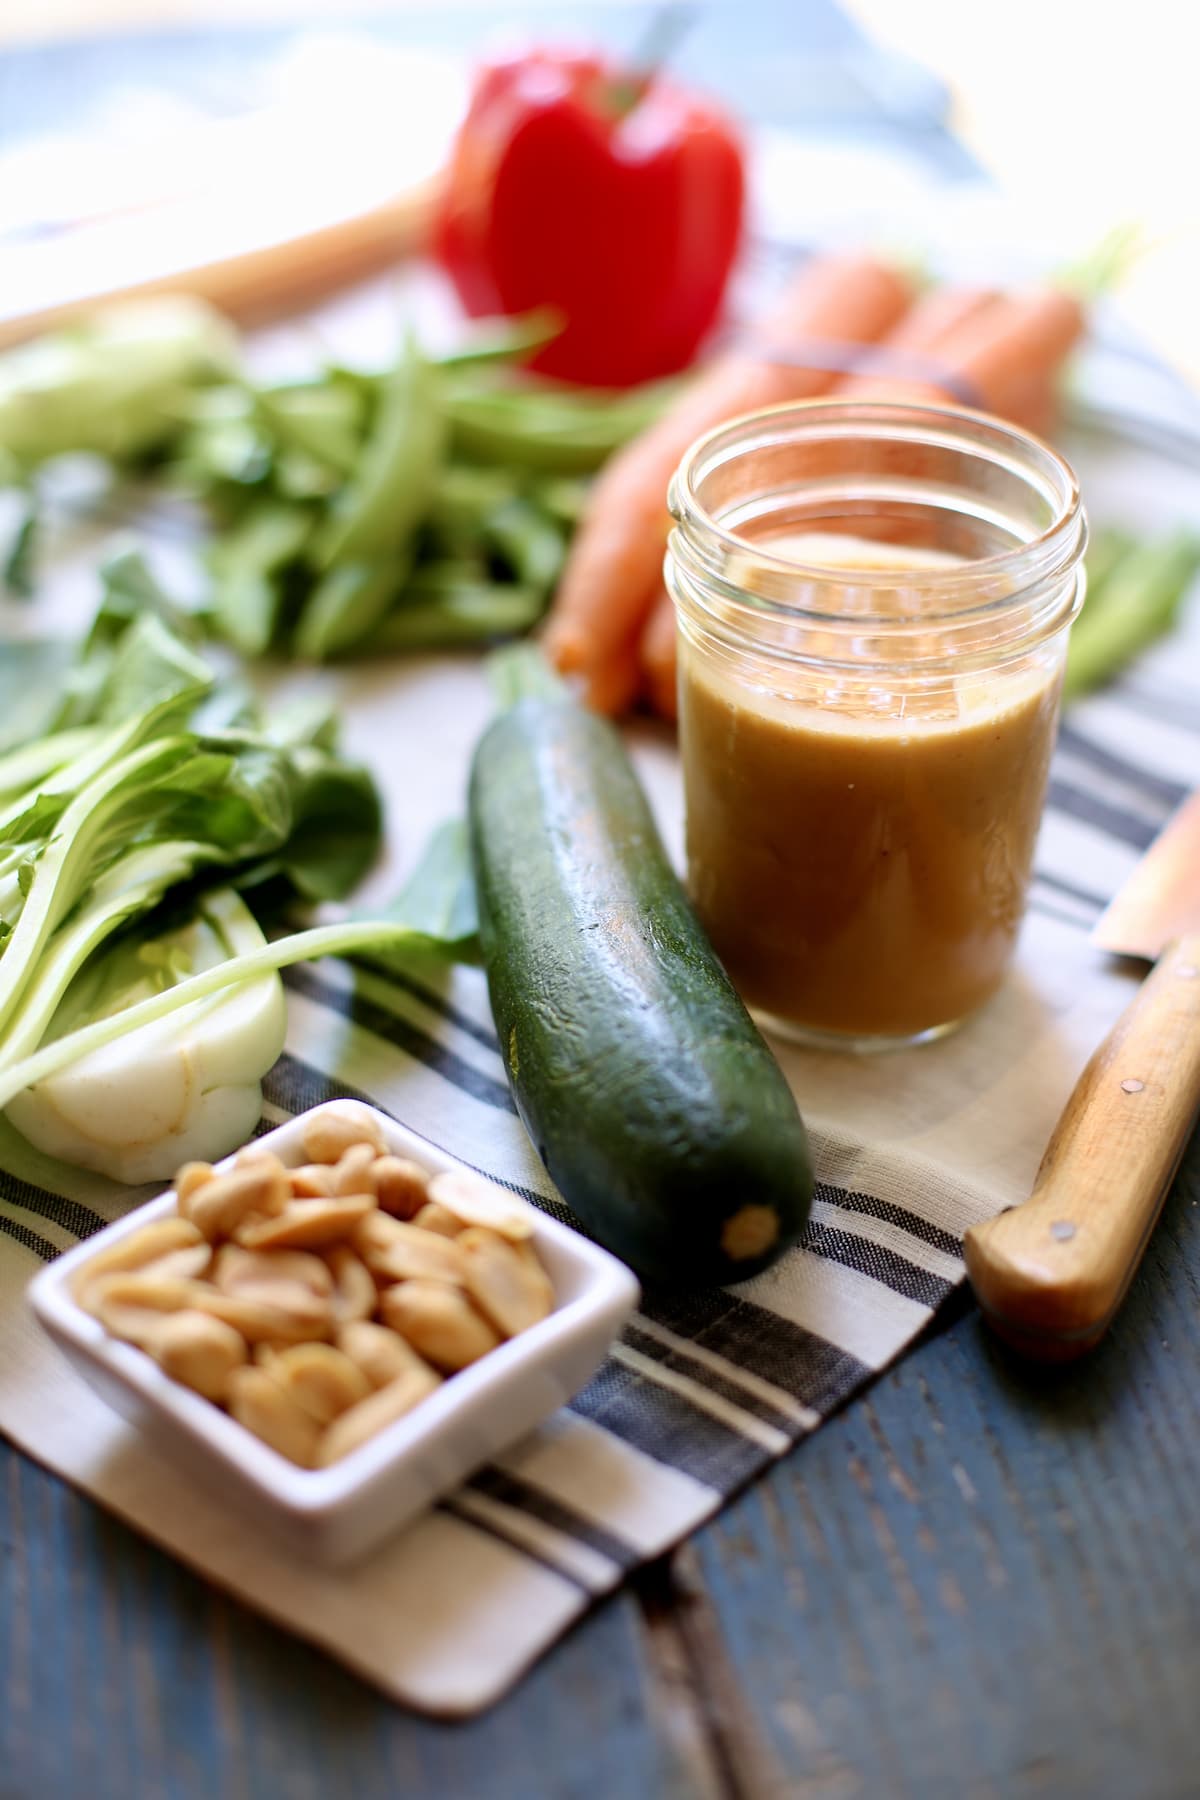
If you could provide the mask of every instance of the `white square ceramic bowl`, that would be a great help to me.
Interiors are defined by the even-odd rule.
[[[534,1241],[553,1282],[557,1305],[548,1317],[457,1374],[408,1414],[329,1468],[305,1471],[281,1456],[216,1406],[167,1376],[145,1352],[112,1337],[72,1299],[71,1278],[90,1258],[148,1223],[176,1210],[171,1190],[52,1262],[33,1280],[28,1295],[37,1318],[99,1394],[195,1475],[300,1553],[334,1565],[362,1556],[494,1455],[534,1427],[586,1385],[639,1297],[637,1281],[622,1263],[568,1227],[539,1212]],[[464,1166],[377,1111],[375,1116],[392,1150],[436,1172]],[[302,1131],[309,1112],[256,1140],[291,1167],[303,1162]]]

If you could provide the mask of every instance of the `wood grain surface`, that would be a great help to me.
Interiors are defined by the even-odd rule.
[[[4,1800],[321,1800],[335,1794],[406,1800],[878,1800],[1195,1800],[1200,1784],[1200,1145],[1194,1141],[1117,1326],[1092,1357],[1058,1370],[1022,1364],[994,1340],[962,1297],[918,1348],[691,1542],[594,1612],[494,1711],[469,1725],[440,1726],[403,1714],[329,1661],[228,1601],[10,1450],[0,1447],[0,1797]]]

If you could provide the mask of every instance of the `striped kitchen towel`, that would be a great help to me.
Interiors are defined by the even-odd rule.
[[[1013,976],[985,1012],[944,1043],[860,1061],[778,1048],[812,1131],[820,1185],[804,1241],[772,1270],[735,1290],[648,1295],[593,1382],[551,1420],[359,1567],[331,1574],[293,1560],[213,1495],[196,1489],[82,1384],[32,1322],[21,1292],[41,1262],[147,1197],[35,1156],[1,1122],[0,1189],[0,1428],[21,1448],[245,1602],[322,1646],[397,1699],[438,1715],[464,1716],[493,1701],[591,1602],[702,1523],[754,1475],[793,1446],[906,1348],[965,1278],[959,1250],[964,1229],[1027,1194],[1045,1142],[1084,1061],[1132,993],[1131,976],[1092,949],[1087,933],[1102,907],[1200,772],[1200,618],[1109,691],[1074,708],[1061,733],[1026,930]],[[479,972],[396,980],[331,962],[290,972],[288,1048],[266,1085],[266,1120],[272,1123],[335,1094],[366,1097],[442,1148],[542,1204],[558,1204],[511,1104]],[[328,677],[345,708],[351,744],[375,767],[386,793],[395,866],[377,879],[387,893],[435,820],[459,810],[467,755],[488,706],[479,667],[447,658]],[[674,750],[650,732],[634,748],[669,843],[678,850],[680,799]]]

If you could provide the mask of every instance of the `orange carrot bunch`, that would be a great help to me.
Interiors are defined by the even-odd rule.
[[[576,677],[590,706],[617,716],[641,699],[665,717],[675,717],[675,626],[673,609],[661,583],[667,529],[666,488],[692,441],[733,417],[768,406],[831,394],[858,399],[970,405],[1041,432],[1052,422],[1056,378],[1085,327],[1084,307],[1070,293],[1054,288],[1013,295],[974,289],[933,289],[915,298],[908,277],[871,257],[827,257],[810,262],[747,346],[730,351],[699,372],[671,409],[609,462],[595,484],[552,608],[544,638],[546,652],[562,672]],[[851,355],[856,345],[877,352],[857,374],[817,365],[816,347],[824,343]]]

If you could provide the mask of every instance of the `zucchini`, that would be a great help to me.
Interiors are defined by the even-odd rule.
[[[470,782],[469,816],[483,955],[502,1053],[516,1104],[551,1177],[585,1228],[651,1282],[677,1284],[731,1283],[761,1271],[798,1237],[808,1214],[813,1181],[804,1126],[787,1083],[698,925],[662,847],[641,789],[615,728],[560,695],[525,696],[493,721],[476,750]]]

